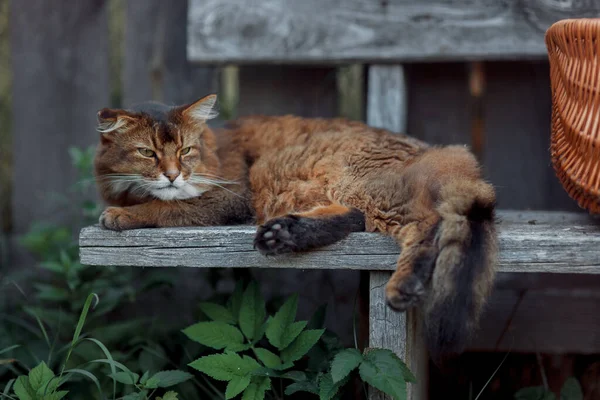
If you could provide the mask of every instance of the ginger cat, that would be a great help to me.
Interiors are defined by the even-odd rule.
[[[493,284],[497,251],[494,215],[495,195],[493,187],[482,179],[478,162],[465,146],[432,147],[413,138],[341,119],[307,119],[295,117],[247,117],[234,122],[226,129],[214,132],[205,122],[214,116],[215,95],[210,95],[189,105],[172,107],[151,102],[129,110],[103,109],[98,114],[101,139],[95,162],[95,171],[101,195],[109,205],[100,218],[101,227],[114,230],[177,226],[204,226],[255,222],[259,225],[254,245],[264,256],[303,251],[331,244],[356,231],[377,232],[393,236],[401,247],[397,268],[385,288],[388,304],[393,310],[402,311],[419,304],[424,307],[426,341],[433,357],[462,351],[478,320]]]

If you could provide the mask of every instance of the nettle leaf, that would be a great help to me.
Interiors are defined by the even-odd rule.
[[[285,391],[285,395],[290,396],[297,392],[306,392],[314,394],[319,396],[319,389],[315,383],[308,381],[301,381],[290,384],[286,387]]]
[[[240,307],[239,316],[239,325],[244,335],[250,340],[259,340],[258,333],[260,331],[266,316],[265,302],[260,292],[258,284],[255,282],[251,282],[248,286],[243,295],[243,301]]]
[[[173,391],[168,391],[170,392],[166,392],[162,397],[157,397],[157,400],[178,400],[178,395],[177,393]]]
[[[560,395],[560,400],[583,400],[584,397],[581,386],[576,378],[571,377],[566,380],[561,390]]]
[[[201,357],[188,365],[196,369],[217,380],[224,381],[229,381],[236,377],[249,375],[260,368],[260,365],[253,359],[247,356],[241,357],[237,354],[228,352],[229,353],[218,354]]]
[[[44,394],[43,390],[47,388],[48,384],[55,376],[53,372],[48,367],[44,361],[39,364],[29,372],[29,384],[34,391],[42,390],[40,394]]]
[[[239,394],[246,389],[249,385],[251,381],[251,376],[244,376],[238,377],[236,376],[229,382],[226,388],[225,396],[227,400],[233,398]]]
[[[44,400],[59,400],[65,397],[69,392],[67,391],[58,391],[44,397]]]
[[[401,367],[395,358],[390,355],[391,351],[382,349],[372,349],[365,355],[362,363],[360,364],[359,371],[361,379],[377,389],[389,395],[396,400],[406,400],[407,396],[406,389],[406,384]]]
[[[264,400],[266,391],[271,388],[271,382],[270,378],[266,377],[252,377],[250,384],[244,391],[242,396],[242,400]]]
[[[281,352],[281,357],[284,362],[293,362],[301,358],[317,343],[321,336],[324,332],[324,329],[320,329],[318,330],[308,330],[304,331],[286,348]]]
[[[129,371],[127,372],[123,371],[119,371],[119,372],[109,374],[108,376],[116,380],[117,382],[128,385],[134,385],[138,382],[139,378],[139,375],[133,372]]]
[[[16,381],[13,387],[13,391],[19,400],[35,400],[37,399],[35,391],[31,386],[29,382],[29,378],[26,376],[19,376]]]
[[[286,300],[286,301],[268,323],[266,329],[266,336],[270,343],[278,349],[281,350],[285,349],[300,333],[305,327],[307,323],[306,321],[301,321],[294,323],[297,311],[298,295],[295,294]]]
[[[359,366],[363,359],[362,354],[356,349],[347,349],[338,353],[334,358],[331,365],[331,375],[333,383],[337,383],[349,375],[353,370]]]
[[[244,339],[242,333],[235,327],[222,322],[210,321],[212,322],[199,322],[184,329],[183,333],[187,335],[190,339],[195,341],[201,344],[218,350],[221,349],[225,349],[235,351],[241,351],[244,347]]]
[[[334,384],[331,374],[328,373],[321,376],[319,380],[319,394],[320,400],[329,400],[333,399],[340,389],[342,387],[349,381],[349,375],[347,375],[341,380]]]
[[[150,372],[146,370],[140,379],[140,384],[145,385],[148,380]]]
[[[207,315],[211,320],[233,325],[237,322],[230,310],[223,306],[215,303],[204,302],[200,303],[199,307],[203,313]]]
[[[261,361],[266,367],[271,368],[275,368],[281,365],[281,359],[277,355],[266,349],[262,348],[255,348],[254,351],[259,361]]]
[[[149,380],[158,380],[157,386],[161,388],[165,388],[177,385],[186,381],[193,378],[193,375],[183,371],[177,370],[171,370],[167,371],[162,371],[158,372],[152,376]]]

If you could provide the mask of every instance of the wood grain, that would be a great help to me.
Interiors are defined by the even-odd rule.
[[[155,266],[173,267],[178,266],[203,268],[230,267],[333,269],[393,270],[399,249],[392,239],[377,234],[357,233],[338,243],[312,252],[274,257],[264,257],[254,250],[252,244],[255,230],[252,226],[144,229],[119,232],[104,230],[96,226],[83,228],[80,237],[80,250],[82,263],[90,265],[122,265],[150,267]],[[504,212],[499,215],[504,219],[499,225],[501,250],[498,270],[505,272],[539,272],[599,274],[600,270],[600,229],[597,219],[579,213],[540,212]]]
[[[12,0],[9,8],[12,79],[12,119],[13,191],[12,195],[13,229],[15,236],[26,232],[33,221],[44,220],[63,223],[68,222],[73,218],[72,207],[63,198],[77,178],[68,153],[69,146],[85,147],[97,144],[98,134],[95,130],[97,111],[109,103],[109,76],[107,0],[87,0],[55,3],[42,0]]]
[[[519,0],[431,0],[416,2],[409,0],[344,0],[305,0],[301,1],[281,0],[191,0],[188,21],[188,59],[200,63],[217,63],[314,62],[318,63],[353,62],[392,62],[426,60],[432,61],[466,59],[546,58],[543,36],[546,28],[556,20],[572,17],[592,17],[600,15],[600,3],[589,0],[577,0],[569,2],[546,0],[523,1]]]
[[[186,20],[188,12],[188,0],[166,2],[159,0],[127,0],[125,19],[125,52],[123,74],[123,102],[126,107],[135,103],[151,100],[161,101],[170,104],[181,104],[193,101],[216,91],[216,83],[215,67],[200,67],[190,64],[187,60],[186,46],[187,38]]]

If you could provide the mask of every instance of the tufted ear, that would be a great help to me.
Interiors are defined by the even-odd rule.
[[[97,113],[98,123],[97,130],[102,133],[118,132],[122,132],[136,122],[139,116],[125,110],[117,109],[103,108]]]
[[[211,94],[202,98],[191,104],[185,107],[182,112],[184,119],[188,119],[193,122],[199,123],[203,123],[210,119],[217,117],[218,113],[216,109],[216,105],[217,97],[215,94]]]

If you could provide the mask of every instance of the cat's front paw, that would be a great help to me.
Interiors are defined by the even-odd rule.
[[[291,216],[273,219],[258,227],[254,242],[254,246],[262,255],[274,255],[292,252],[296,250],[298,246],[295,242],[293,233],[291,228],[298,222],[298,218]]]
[[[136,220],[133,215],[124,208],[120,207],[107,207],[101,215],[99,219],[99,223],[101,227],[111,230],[120,231],[130,229],[134,229],[140,227],[140,225]]]
[[[385,290],[386,296],[386,301],[389,307],[398,312],[405,311],[419,304],[426,294],[426,287],[416,275],[409,276],[399,284],[390,281],[386,286]]]

